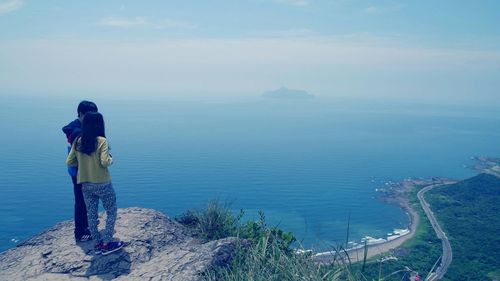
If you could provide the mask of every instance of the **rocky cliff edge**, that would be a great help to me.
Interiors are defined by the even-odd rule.
[[[237,239],[229,238],[204,243],[193,237],[185,227],[161,213],[152,209],[136,208],[118,209],[118,217],[115,230],[115,238],[125,242],[127,246],[119,251],[106,256],[93,254],[93,242],[75,243],[73,236],[73,221],[65,221],[58,224],[44,232],[20,244],[16,247],[0,254],[0,280],[172,280],[187,281],[201,279],[201,275],[208,267],[228,265]],[[106,218],[101,216],[100,220],[102,225]]]

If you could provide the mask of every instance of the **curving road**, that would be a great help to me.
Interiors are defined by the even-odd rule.
[[[437,236],[442,242],[443,251],[440,264],[435,271],[429,275],[426,279],[432,281],[441,279],[443,277],[452,261],[452,251],[451,246],[447,237],[445,233],[440,226],[437,221],[429,205],[424,198],[424,194],[428,191],[438,186],[440,186],[443,184],[433,184],[425,187],[418,192],[417,195],[421,205],[437,235]]]

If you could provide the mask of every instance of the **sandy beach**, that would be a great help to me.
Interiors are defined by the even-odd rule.
[[[408,227],[408,232],[394,239],[385,239],[385,241],[367,246],[367,259],[371,258],[380,254],[385,253],[397,248],[409,239],[413,238],[420,221],[419,215],[410,205],[408,197],[408,193],[417,185],[422,186],[440,183],[442,184],[447,183],[454,182],[454,180],[443,178],[434,178],[430,179],[408,179],[398,183],[392,183],[387,189],[379,190],[385,193],[384,198],[385,201],[391,204],[397,204],[406,211],[409,216],[410,224]],[[347,250],[351,262],[363,261],[364,255],[365,247],[358,245],[358,247]],[[320,263],[331,263],[334,259],[336,253],[328,252],[314,254],[314,260]]]
[[[406,241],[410,239],[414,236],[420,220],[418,213],[410,207],[410,205],[406,196],[398,196],[397,201],[402,208],[407,212],[410,218],[409,232],[396,238],[392,240],[379,243],[371,245],[368,245],[367,259],[383,253],[387,252],[396,248],[402,245]],[[363,261],[365,248],[361,246],[357,248],[347,250],[351,262]],[[314,260],[320,263],[329,263],[334,259],[335,254],[331,252],[322,252],[314,255]]]
[[[409,233],[401,236],[393,240],[388,241],[373,245],[369,245],[368,248],[367,259],[383,253],[387,252],[396,248],[402,245],[406,241],[410,239],[414,236],[420,220],[420,218],[417,212],[411,208],[408,202],[405,202],[404,208],[408,213],[410,217],[411,222],[409,228]],[[352,262],[362,261],[364,256],[364,247],[348,250],[349,256]]]
[[[410,205],[408,197],[408,193],[416,186],[423,186],[439,184],[447,184],[457,182],[452,179],[435,177],[430,179],[408,179],[401,182],[393,184],[389,189],[382,191],[386,194],[385,199],[388,203],[397,204],[406,211],[410,219],[410,224],[408,228],[409,232],[394,239],[385,239],[386,241],[370,245],[368,245],[367,259],[371,258],[380,254],[388,252],[399,247],[406,241],[414,237],[415,233],[420,221],[419,215]],[[362,246],[357,246],[359,247],[347,250],[351,262],[363,261],[365,248]],[[314,254],[314,260],[320,263],[331,263],[336,253],[328,252]]]

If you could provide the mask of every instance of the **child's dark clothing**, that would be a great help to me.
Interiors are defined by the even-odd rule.
[[[82,185],[77,183],[77,167],[68,167],[68,172],[70,175],[73,183],[74,191],[75,202],[74,209],[74,217],[75,225],[74,234],[76,239],[79,240],[82,236],[90,234],[88,227],[87,210],[82,191]],[[69,144],[68,149],[68,154],[72,144],[76,138],[81,132],[81,123],[79,119],[77,119],[62,128],[62,130],[65,134],[67,138]]]
[[[71,122],[67,125],[62,128],[62,129],[66,136],[69,144],[72,144],[76,138],[77,137],[80,135],[81,131],[81,123],[79,119],[75,119],[75,120]]]

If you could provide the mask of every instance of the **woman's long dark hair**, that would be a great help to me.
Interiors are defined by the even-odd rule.
[[[97,145],[97,136],[105,137],[105,129],[104,120],[102,114],[95,112],[87,112],[83,119],[81,133],[76,142],[76,149],[81,152],[89,155],[96,151]]]

